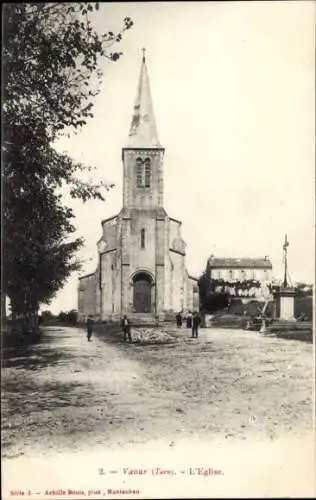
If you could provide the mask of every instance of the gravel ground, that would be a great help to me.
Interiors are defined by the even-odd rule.
[[[221,463],[222,469],[231,470],[230,481],[219,484],[214,480],[211,492],[203,486],[202,496],[232,496],[227,484],[233,484],[233,474],[242,457],[248,457],[248,470],[258,456],[271,464],[271,457],[279,456],[278,480],[272,493],[289,494],[284,488],[283,473],[309,496],[314,495],[312,435],[313,361],[313,345],[297,341],[263,337],[259,333],[234,330],[201,329],[198,340],[190,338],[188,330],[165,327],[162,332],[143,329],[133,330],[134,344],[123,343],[121,336],[98,334],[88,344],[84,331],[79,328],[45,328],[42,342],[23,350],[7,349],[3,360],[2,393],[2,452],[7,484],[24,487],[18,480],[33,460],[58,461],[59,465],[68,457],[66,463],[99,455],[95,462],[100,470],[106,453],[110,453],[112,463],[117,452],[135,462],[135,450],[150,450],[151,463],[159,463],[153,459],[152,449],[160,450],[165,460],[166,450],[178,453],[177,463],[183,458],[189,459],[188,450],[193,450],[201,459],[206,443],[212,443],[205,451],[207,457],[211,446],[215,445],[217,463]],[[249,480],[244,484],[237,473],[238,494],[248,494]],[[300,476],[293,476],[299,453],[303,453],[300,459]],[[256,470],[253,488],[258,488],[258,472],[263,466],[259,460]],[[296,461],[285,467],[283,458],[291,456]],[[169,483],[166,487],[165,497],[171,496],[172,489]],[[262,487],[272,486],[270,474]],[[297,492],[291,482],[287,479],[291,491]],[[160,496],[164,496],[163,483],[160,487]],[[179,489],[175,489],[175,496],[179,496]],[[185,495],[191,497],[190,493],[186,488]]]

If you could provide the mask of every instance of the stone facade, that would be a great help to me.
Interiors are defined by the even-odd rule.
[[[80,278],[78,293],[78,311],[80,320],[85,320],[90,313],[99,320],[117,319],[126,313],[130,316],[145,315],[162,320],[178,311],[197,310],[199,306],[197,280],[189,275],[185,267],[186,245],[181,236],[181,222],[168,216],[163,206],[163,169],[164,149],[160,144],[158,139],[151,98],[145,58],[143,58],[137,95],[128,142],[122,150],[123,172],[123,207],[119,214],[102,221],[102,235],[97,244],[98,252],[98,265],[95,273]]]

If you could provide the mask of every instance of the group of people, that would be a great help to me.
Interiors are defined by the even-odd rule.
[[[196,312],[193,313],[189,312],[186,317],[186,327],[192,329],[192,338],[198,338],[198,331],[201,321],[200,315]],[[121,321],[121,325],[124,337],[124,342],[128,341],[132,342],[131,328],[131,324],[129,318],[125,314]],[[87,320],[87,337],[88,341],[91,341],[93,331],[94,321],[92,316],[90,315]],[[176,316],[176,321],[178,329],[182,326],[182,314],[179,312]]]
[[[189,311],[185,318],[186,320],[186,327],[192,329],[192,338],[198,338],[198,330],[201,323],[201,318],[197,311],[193,313],[193,314]],[[182,327],[183,318],[181,312],[178,312],[176,316],[176,323],[178,328]]]
[[[121,325],[124,336],[124,343],[128,338],[129,342],[132,342],[131,330],[131,326],[130,321],[127,317],[125,314],[121,321]],[[93,331],[94,321],[92,315],[88,315],[90,316],[87,319],[86,325],[87,327],[87,337],[88,341],[91,341],[91,339]]]

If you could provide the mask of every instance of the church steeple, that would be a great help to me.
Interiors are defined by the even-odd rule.
[[[136,99],[134,107],[132,120],[128,140],[126,147],[129,148],[161,148],[158,137],[152,102],[150,87],[146,63],[145,50],[144,48],[143,53],[139,80]]]
[[[163,166],[164,148],[160,145],[157,132],[151,96],[145,56],[145,50],[143,49],[142,61],[137,93],[127,145],[122,148],[123,172],[123,206],[127,209],[131,208],[140,210],[149,209],[159,209],[163,208]]]

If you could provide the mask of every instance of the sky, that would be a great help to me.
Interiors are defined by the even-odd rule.
[[[76,308],[78,276],[94,271],[97,263],[96,243],[101,236],[101,220],[118,213],[122,205],[122,173],[121,150],[127,140],[137,88],[143,47],[146,47],[146,57],[159,139],[165,150],[164,172],[165,208],[170,216],[182,220],[182,235],[187,244],[187,267],[190,274],[199,276],[205,268],[207,258],[212,254],[217,257],[270,257],[275,278],[283,277],[282,246],[286,232],[290,245],[288,249],[289,270],[292,281],[314,282],[315,122],[315,93],[314,2],[304,1],[270,2],[188,2],[102,3],[94,22],[99,32],[119,30],[123,18],[128,15],[134,22],[133,28],[125,33],[117,48],[124,54],[116,63],[105,60],[101,64],[104,74],[100,93],[95,100],[94,116],[79,134],[61,138],[55,146],[58,150],[67,152],[73,159],[96,167],[94,179],[102,178],[115,184],[104,202],[71,200],[65,192],[65,202],[75,210],[77,234],[85,239],[85,244],[79,255],[84,261],[82,272],[73,274],[48,308],[54,312]]]

